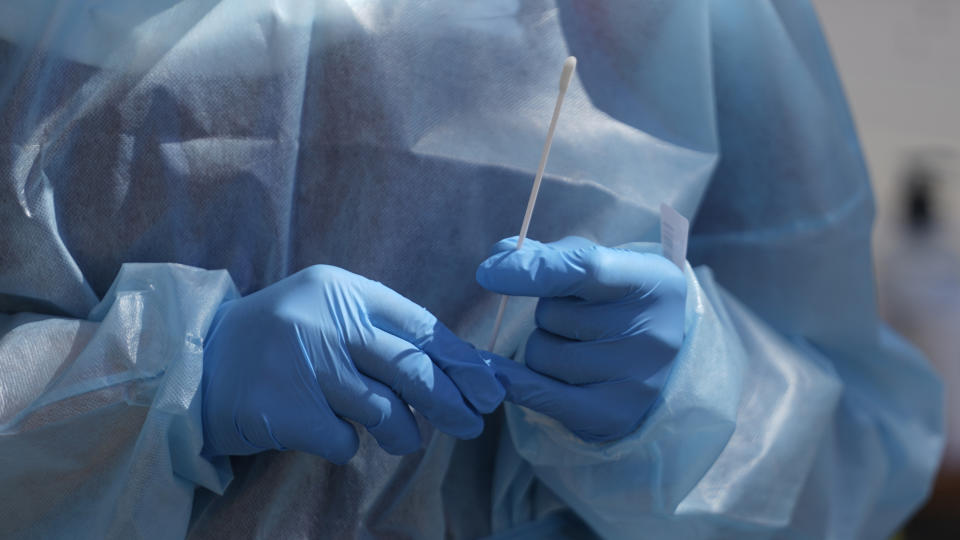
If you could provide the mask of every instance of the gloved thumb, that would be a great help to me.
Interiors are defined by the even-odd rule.
[[[488,359],[495,370],[497,378],[506,390],[506,400],[530,409],[555,419],[580,438],[588,442],[602,443],[621,438],[636,429],[643,415],[639,412],[645,410],[656,396],[656,392],[638,392],[634,383],[620,381],[603,385],[603,391],[591,392],[589,387],[570,385],[537,372],[523,364],[483,351],[483,355]]]
[[[494,368],[496,377],[506,390],[506,400],[556,418],[569,418],[571,405],[569,398],[579,389],[575,387],[539,373],[516,361],[484,351],[483,355]]]

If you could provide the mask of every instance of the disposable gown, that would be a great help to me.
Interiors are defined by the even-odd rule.
[[[903,522],[927,494],[943,442],[940,384],[922,357],[876,318],[869,241],[873,209],[868,177],[844,96],[812,8],[806,2],[497,0],[488,2],[234,1],[23,1],[0,3],[0,358],[0,537],[197,538],[572,536],[675,538],[883,538]],[[638,431],[606,445],[582,442],[550,419],[508,404],[490,417],[480,439],[459,442],[425,425],[423,450],[404,457],[388,456],[364,433],[358,455],[344,467],[296,451],[205,461],[199,412],[203,338],[213,313],[222,300],[255,291],[313,263],[332,264],[380,281],[430,310],[461,336],[481,345],[488,339],[498,299],[475,284],[473,274],[492,242],[516,233],[553,106],[559,69],[566,55],[578,56],[530,235],[547,242],[575,233],[609,246],[658,239],[658,205],[664,201],[691,218],[685,341],[660,399]],[[532,327],[533,299],[511,301],[498,353],[512,355]]]

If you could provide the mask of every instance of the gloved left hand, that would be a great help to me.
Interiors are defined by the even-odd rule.
[[[460,340],[428,311],[381,284],[336,267],[319,265],[310,267],[250,295],[221,305],[209,330],[204,350],[203,403],[204,454],[209,456],[252,454],[268,449],[293,449],[318,454],[336,463],[346,463],[358,449],[357,434],[345,418],[364,426],[385,450],[396,455],[412,452],[421,447],[418,426],[407,405],[411,405],[440,430],[463,439],[477,437],[484,427],[480,414],[494,411],[505,393],[491,368],[471,345]]]
[[[685,276],[675,265],[660,255],[599,246],[577,236],[546,244],[527,239],[521,249],[516,249],[516,238],[505,239],[494,246],[491,256],[480,265],[476,278],[483,287],[502,294],[540,297],[536,312],[537,329],[528,337],[524,364],[492,355],[495,367],[507,390],[507,399],[558,420],[580,438],[594,443],[618,439],[634,431],[658,396],[683,339],[686,290]]]

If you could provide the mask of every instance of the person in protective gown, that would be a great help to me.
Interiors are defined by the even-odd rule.
[[[920,354],[877,319],[869,243],[873,209],[868,177],[849,111],[813,10],[806,2],[650,1],[413,2],[160,0],[153,2],[7,2],[0,11],[0,537],[178,538],[413,537],[884,538],[926,498],[943,443],[940,383]],[[518,251],[515,239],[552,109],[560,65],[569,54],[580,61],[567,95],[528,240]],[[659,204],[669,203],[692,221],[687,265],[681,270],[659,254]],[[496,350],[485,352],[499,300],[498,292],[512,295]]]

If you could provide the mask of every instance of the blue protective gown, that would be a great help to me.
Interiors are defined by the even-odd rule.
[[[806,2],[501,0],[489,2],[233,1],[23,1],[0,3],[0,325],[0,537],[193,538],[579,536],[678,538],[882,538],[900,525],[927,494],[943,442],[941,386],[921,355],[882,325],[876,315],[869,245],[873,209],[868,177],[845,100],[814,13]],[[210,461],[199,457],[202,345],[213,312],[222,300],[257,290],[313,263],[333,264],[380,281],[429,309],[462,337],[481,345],[489,336],[498,298],[475,285],[473,272],[493,241],[516,233],[552,108],[559,68],[567,54],[579,57],[530,234],[546,242],[574,233],[607,245],[658,239],[658,205],[665,201],[691,218],[686,339],[661,398],[638,431],[612,444],[585,444],[552,420],[510,405],[489,417],[483,437],[464,443],[424,427],[424,448],[406,457],[388,456],[364,433],[358,455],[344,467],[296,451]],[[514,352],[532,327],[533,301],[512,301],[498,353]]]

